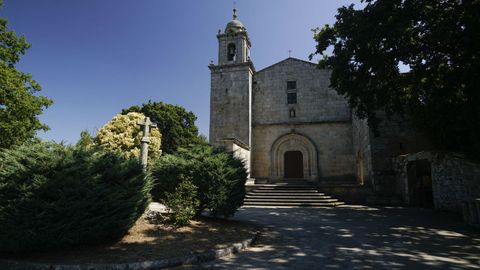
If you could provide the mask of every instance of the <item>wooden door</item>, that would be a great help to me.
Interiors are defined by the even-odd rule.
[[[284,162],[285,173],[284,176],[286,178],[302,178],[304,177],[303,170],[303,157],[302,152],[298,151],[287,151],[286,153],[285,151]]]

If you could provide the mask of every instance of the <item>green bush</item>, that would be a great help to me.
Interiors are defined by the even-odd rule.
[[[203,210],[208,209],[215,215],[219,215],[227,217],[232,216],[239,207],[243,204],[243,200],[245,196],[245,183],[247,175],[243,162],[233,157],[232,153],[227,152],[222,149],[214,148],[203,145],[199,145],[189,149],[179,149],[177,156],[169,155],[162,156],[154,165],[152,169],[152,177],[155,185],[152,194],[155,200],[160,201],[164,201],[168,194],[174,193],[176,188],[183,180],[184,176],[190,179],[194,185],[198,188],[198,199],[200,203],[197,208],[196,215],[199,215]]]
[[[129,160],[115,153],[73,148],[51,143],[26,144],[14,150],[0,150],[0,252],[17,252],[40,249],[51,249],[118,240],[128,231],[142,214],[150,201],[151,182],[142,171],[142,167],[136,158]]]
[[[193,184],[189,178],[183,179],[185,178],[181,177],[182,181],[178,185],[173,193],[166,194],[165,198],[162,202],[167,206],[174,212],[169,215],[167,222],[177,227],[188,225],[190,221],[195,215],[199,205],[199,201],[197,197],[197,187]]]

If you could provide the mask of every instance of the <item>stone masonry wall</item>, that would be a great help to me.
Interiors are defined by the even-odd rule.
[[[258,72],[255,77],[256,84],[254,88],[253,97],[253,120],[254,124],[274,124],[296,122],[322,122],[351,121],[351,112],[344,98],[338,95],[335,90],[329,88],[330,78],[330,71],[318,69],[315,64],[291,58],[289,58],[270,67],[268,67]],[[297,104],[287,104],[287,81],[296,81]],[[296,116],[293,118],[289,116],[290,109],[296,110]]]
[[[402,155],[393,160],[396,173],[396,185],[401,193],[405,204],[409,206],[409,194],[407,166],[411,162],[419,160],[428,160],[431,165],[432,187],[434,206],[437,209],[457,212],[461,213],[461,206],[463,201],[480,198],[480,164],[469,161],[464,158],[460,155],[450,154],[442,154],[426,152],[420,152],[412,154]]]
[[[212,71],[211,77],[210,132],[210,143],[217,146],[221,140],[228,138],[234,138],[239,140],[246,145],[250,145],[251,141],[251,92],[252,72],[249,64],[237,64],[239,65],[219,66],[210,66]]]
[[[432,164],[432,185],[434,197],[434,202],[435,208],[440,209],[453,211],[457,212],[461,212],[461,205],[463,201],[478,198],[480,198],[480,164],[471,162],[466,160],[460,156],[451,155],[437,155],[434,156]]]
[[[395,116],[388,120],[384,114],[378,113],[378,117],[382,120],[378,128],[378,136],[374,135],[373,131],[371,131],[370,142],[372,162],[372,181],[376,193],[382,196],[402,195],[399,191],[401,188],[395,181],[395,177],[394,166],[392,162],[394,157],[406,154],[432,150],[432,147],[424,135],[416,131],[407,120]]]
[[[356,169],[357,169],[356,173],[357,183],[364,185],[373,185],[372,180],[373,180],[372,173],[372,158],[370,140],[370,135],[371,131],[368,125],[367,120],[356,118],[358,117],[352,116],[353,149],[355,154]]]
[[[352,181],[355,173],[355,163],[352,146],[352,135],[351,124],[347,122],[345,123],[303,124],[281,125],[254,125],[253,132],[252,163],[252,177],[261,179],[269,177],[271,165],[271,149],[274,142],[283,135],[290,133],[294,130],[294,132],[309,138],[314,144],[317,151],[318,163],[318,174],[321,181],[339,182]]]

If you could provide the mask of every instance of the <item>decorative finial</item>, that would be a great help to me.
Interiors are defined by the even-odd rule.
[[[291,57],[292,50],[290,49],[288,50],[289,58]]]
[[[234,20],[237,19],[237,14],[236,13],[237,9],[235,7],[233,10],[233,18]]]

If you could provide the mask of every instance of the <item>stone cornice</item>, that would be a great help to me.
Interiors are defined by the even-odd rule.
[[[245,31],[241,31],[243,32],[229,33],[223,33],[217,34],[217,39],[225,37],[230,37],[234,38],[235,36],[240,35],[245,37],[250,48],[252,46],[247,32]]]
[[[244,67],[246,66],[251,68],[252,73],[255,73],[256,71],[252,61],[250,60],[246,61],[248,62],[238,63],[232,63],[220,65],[217,65],[211,64],[207,67],[213,72],[215,72],[225,68],[240,67]]]

